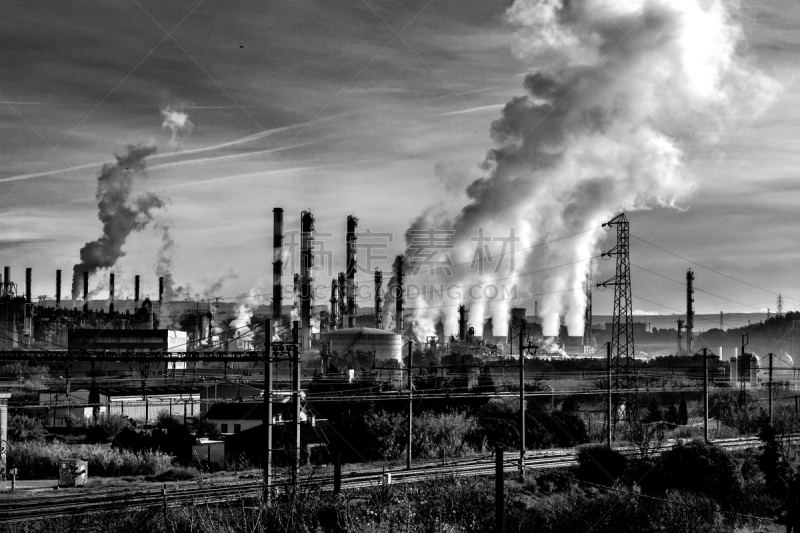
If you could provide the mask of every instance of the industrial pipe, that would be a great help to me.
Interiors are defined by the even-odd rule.
[[[460,304],[458,309],[459,317],[459,330],[458,335],[459,341],[463,343],[466,337],[466,309],[464,305]]]
[[[338,294],[339,288],[337,279],[333,278],[331,288],[330,307],[329,330],[336,330],[338,326]]]
[[[83,298],[84,302],[83,309],[84,313],[89,313],[89,307],[88,298],[89,272],[84,270],[83,275]]]
[[[348,215],[347,220],[346,248],[347,256],[346,268],[347,280],[347,301],[348,327],[352,328],[355,327],[356,308],[355,299],[355,277],[357,261],[356,254],[356,231],[358,219],[352,215]]]
[[[282,277],[283,261],[282,257],[283,243],[283,208],[274,208],[273,247],[273,302],[272,315],[273,323],[276,328],[280,325],[281,320],[282,292]]]
[[[135,302],[135,309],[138,309],[138,305],[140,296],[140,276],[135,274],[134,300]]]
[[[25,294],[26,303],[32,303],[31,284],[32,286],[32,268],[26,268],[26,276],[25,281],[26,285]]]
[[[394,265],[395,273],[396,317],[395,321],[396,325],[396,332],[402,336],[403,330],[404,294],[404,258],[402,255],[398,255],[395,260]]]
[[[375,313],[376,317],[375,324],[377,329],[382,329],[383,300],[382,291],[382,272],[376,268],[374,275],[375,295]]]
[[[110,272],[109,277],[109,288],[110,292],[109,303],[109,314],[114,314],[115,286],[115,274]]]
[[[56,307],[60,307],[61,297],[61,270],[57,270],[56,275]]]
[[[301,299],[301,319],[303,351],[311,350],[311,309],[313,296],[312,285],[313,282],[312,271],[314,264],[313,248],[314,230],[314,218],[311,212],[303,211],[301,214],[301,278],[302,282],[300,295]]]

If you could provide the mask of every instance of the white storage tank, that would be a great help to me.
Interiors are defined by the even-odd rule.
[[[326,332],[321,335],[323,340],[330,342],[330,351],[341,356],[349,350],[355,351],[375,351],[375,363],[384,363],[392,358],[401,364],[403,355],[403,346],[401,336],[392,331],[374,328],[360,327],[358,328],[350,328]]]

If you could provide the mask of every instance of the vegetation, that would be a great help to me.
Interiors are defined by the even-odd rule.
[[[58,479],[59,462],[72,457],[88,461],[88,469],[91,476],[102,477],[142,475],[156,475],[172,467],[172,458],[164,453],[147,451],[138,453],[132,451],[102,448],[98,445],[70,445],[59,443],[26,442],[22,443],[9,442],[7,454],[7,468],[17,468],[18,479]]]

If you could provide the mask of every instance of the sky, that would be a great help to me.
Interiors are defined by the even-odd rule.
[[[330,266],[317,275],[320,281],[344,269],[346,215],[359,217],[359,230],[393,235],[375,263],[388,277],[392,258],[405,249],[405,232],[420,214],[433,206],[457,213],[468,201],[467,186],[487,173],[480,166],[493,144],[489,128],[512,97],[524,95],[524,77],[538,68],[515,52],[519,29],[507,15],[510,2],[461,0],[372,0],[271,2],[200,0],[96,2],[6,1],[0,5],[0,255],[21,286],[24,267],[33,267],[33,294],[53,296],[56,268],[65,271],[64,292],[82,246],[102,234],[95,191],[102,166],[134,145],[155,145],[157,153],[147,158],[147,176],[134,182],[135,194],[154,192],[167,200],[144,230],[131,233],[115,266],[118,294],[129,295],[134,274],[141,274],[144,294],[156,294],[156,268],[165,225],[173,238],[172,272],[177,284],[190,284],[196,293],[231,298],[249,293],[268,294],[271,288],[272,208],[284,208],[286,230],[298,229],[301,210],[311,210],[331,252]],[[738,15],[745,36],[737,52],[778,83],[777,96],[765,112],[730,129],[712,147],[685,145],[685,165],[697,190],[677,205],[630,213],[633,308],[643,313],[679,313],[685,304],[684,281],[687,268],[694,268],[698,313],[775,311],[777,294],[783,294],[785,311],[798,309],[799,199],[800,67],[800,4],[795,0],[742,1]],[[611,314],[612,290],[594,294],[595,313]],[[597,261],[596,281],[613,276],[613,261]],[[525,279],[525,295],[540,291],[544,279],[533,274]],[[535,257],[520,270],[554,267]],[[514,305],[532,308],[535,295]],[[614,234],[607,234],[603,247],[614,246]],[[359,273],[359,283],[371,283],[369,273]],[[102,275],[92,281],[102,297]]]

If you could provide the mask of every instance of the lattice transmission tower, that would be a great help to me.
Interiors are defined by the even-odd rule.
[[[632,297],[630,271],[629,244],[629,223],[627,217],[622,213],[605,223],[603,227],[617,227],[617,245],[609,251],[601,255],[606,258],[616,256],[616,272],[614,277],[606,281],[597,284],[598,288],[603,289],[609,286],[614,286],[614,311],[612,323],[611,357],[615,364],[615,370],[616,376],[615,387],[618,391],[621,387],[627,391],[636,387],[632,309]],[[626,392],[626,412],[628,421],[637,416],[637,398]],[[615,400],[615,413],[619,414],[619,395]],[[615,423],[619,415],[614,415]]]

